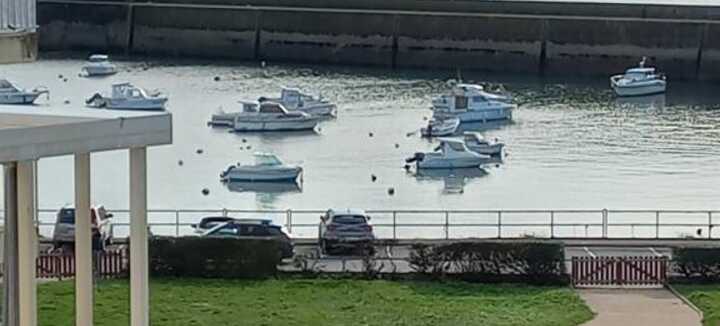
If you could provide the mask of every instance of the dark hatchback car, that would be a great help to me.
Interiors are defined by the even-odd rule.
[[[274,224],[270,220],[258,219],[233,219],[219,223],[210,229],[201,234],[202,237],[234,238],[253,237],[269,237],[276,238],[280,243],[282,258],[291,258],[294,254],[294,246],[291,239],[282,229],[282,227]]]

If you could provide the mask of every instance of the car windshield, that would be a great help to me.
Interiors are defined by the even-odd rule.
[[[344,224],[362,224],[366,223],[366,219],[364,216],[360,215],[336,215],[333,219],[333,223]]]
[[[59,214],[59,223],[75,224],[75,209],[71,209],[67,208],[69,209],[62,209]]]

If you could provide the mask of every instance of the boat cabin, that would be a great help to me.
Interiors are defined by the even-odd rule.
[[[444,95],[433,100],[434,106],[445,107],[452,110],[468,110],[469,107],[486,105],[493,101],[500,102],[506,102],[510,100],[508,97],[485,92],[483,86],[474,84],[458,84],[453,89],[450,96]]]
[[[281,165],[283,164],[281,160],[274,154],[266,153],[255,153],[254,156],[256,165],[270,166],[274,166]]]
[[[121,98],[129,99],[132,98],[147,98],[149,97],[146,92],[142,89],[134,86],[130,83],[123,83],[117,84],[112,85],[112,98],[116,99]]]
[[[465,131],[464,136],[465,143],[475,144],[482,145],[489,145],[489,143],[480,133],[476,132],[466,132]]]
[[[3,93],[12,93],[16,92],[20,90],[19,88],[9,81],[4,79],[0,79],[0,92]]]
[[[643,67],[639,68],[633,68],[627,69],[624,75],[624,79],[639,80],[652,79],[656,77],[655,68],[649,67]]]
[[[470,152],[466,146],[463,140],[454,138],[440,138],[440,145],[435,148],[435,152],[440,152],[446,154],[454,152]]]

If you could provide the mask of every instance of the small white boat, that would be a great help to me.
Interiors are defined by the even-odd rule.
[[[460,139],[450,138],[440,138],[440,145],[436,148],[434,152],[426,153],[416,153],[413,157],[406,159],[406,163],[410,163],[415,162],[418,169],[443,169],[464,168],[479,167],[491,160],[490,156],[480,154],[470,151],[465,145],[464,141]]]
[[[433,118],[442,119],[456,117],[462,122],[483,122],[512,119],[512,112],[516,106],[511,103],[512,99],[506,96],[494,94],[485,91],[481,85],[471,84],[457,84],[452,90],[450,94],[437,97],[432,100]]]
[[[663,73],[658,73],[654,67],[645,67],[646,58],[643,58],[638,67],[627,69],[624,74],[616,75],[610,77],[611,87],[618,96],[643,96],[664,93],[666,90],[666,77]]]
[[[37,87],[32,90],[27,90],[23,89],[9,81],[4,79],[0,79],[0,104],[33,104],[36,99],[43,94],[49,95],[47,88],[41,87]]]
[[[316,97],[303,92],[297,88],[291,88],[285,87],[281,89],[280,98],[268,98],[262,97],[257,101],[262,102],[268,101],[282,104],[285,108],[291,111],[300,111],[314,116],[325,117],[332,117],[336,116],[337,109],[336,105],[321,97]]]
[[[112,109],[119,110],[155,110],[160,111],[165,110],[165,105],[168,99],[159,93],[149,94],[143,89],[135,86],[130,83],[112,84],[112,92],[110,97],[103,97],[101,94],[97,93],[90,98],[86,100],[86,104],[91,107]]]
[[[454,134],[458,128],[460,124],[460,119],[453,117],[449,118],[443,119],[431,119],[426,127],[421,128],[420,132],[423,137],[430,137],[449,136]]]
[[[469,150],[480,154],[492,156],[501,156],[504,147],[504,143],[499,142],[495,140],[491,142],[485,139],[480,133],[476,132],[465,132],[463,133],[465,144]]]
[[[258,105],[254,105],[245,103],[242,112],[234,114],[233,128],[236,132],[255,131],[288,131],[311,130],[315,128],[319,122],[318,118],[312,116],[306,113],[294,111],[290,112],[279,103],[269,102],[263,102]]]
[[[294,165],[285,165],[275,154],[261,153],[254,153],[255,164],[251,165],[244,165],[239,163],[229,167],[220,175],[221,180],[225,182],[231,182],[235,181],[246,182],[294,182],[303,171],[301,167]]]
[[[89,57],[86,65],[82,67],[82,72],[83,70],[85,76],[91,77],[94,76],[104,76],[111,75],[117,73],[117,69],[116,65],[110,62],[108,55],[98,54],[94,54]]]

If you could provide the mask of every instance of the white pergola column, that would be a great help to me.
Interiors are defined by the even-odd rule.
[[[130,148],[130,255],[130,292],[131,326],[149,326],[149,284],[148,251],[147,206],[147,190],[146,147]]]
[[[19,326],[19,302],[18,293],[19,289],[18,272],[17,219],[17,162],[9,162],[4,164],[4,194],[5,220],[3,233],[4,241],[4,254],[3,263],[4,271],[2,279],[4,292],[3,309],[3,322],[4,326]]]
[[[90,153],[83,153],[79,154],[75,154],[74,161],[75,212],[75,318],[76,326],[93,326],[93,295],[92,240],[91,219],[90,214],[91,204],[90,191],[91,187],[90,164]]]
[[[18,277],[19,289],[18,294],[19,308],[19,326],[37,326],[37,320],[36,271],[36,258],[38,249],[36,235],[36,231],[34,223],[35,215],[34,165],[34,161],[20,161],[17,166],[17,208],[18,218],[17,222],[18,238]]]

